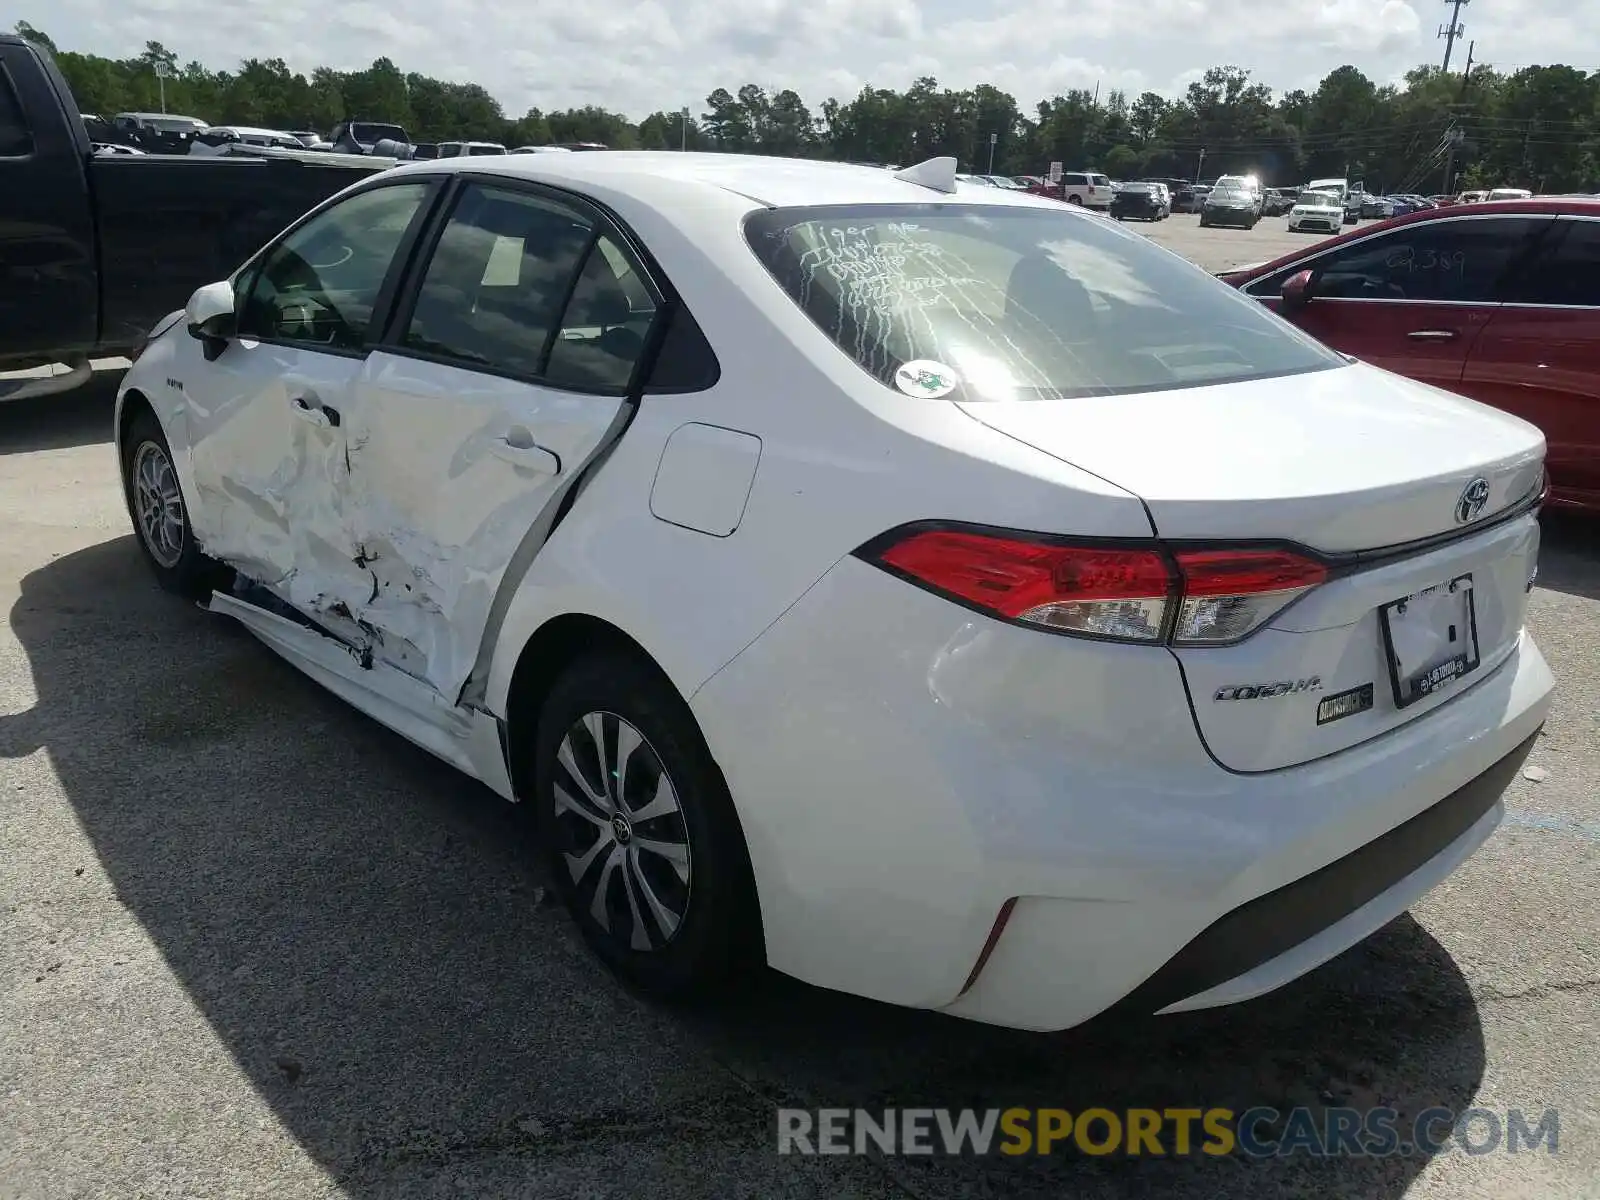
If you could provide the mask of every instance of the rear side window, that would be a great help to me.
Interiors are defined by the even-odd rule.
[[[749,245],[789,296],[847,354],[878,380],[910,394],[961,400],[1054,398],[1179,388],[1263,378],[1344,366],[1345,361],[1199,269],[1110,223],[1059,210],[988,205],[929,204],[777,209],[751,215],[744,228]]]
[[[1497,285],[1534,232],[1550,223],[1551,218],[1523,217],[1495,217],[1478,219],[1419,223],[1333,251],[1309,266],[1316,272],[1315,296],[1330,299],[1373,299],[1481,303],[1498,302]]]
[[[476,367],[528,376],[538,375],[594,228],[588,218],[555,200],[473,184],[464,190],[428,262],[402,343],[410,350]]]
[[[549,355],[543,378],[551,386],[587,391],[623,393],[645,349],[657,305],[624,252],[606,235],[595,240],[578,276]]]
[[[1087,182],[1087,177],[1081,174],[1067,174],[1062,177],[1063,186],[1084,186]]]
[[[18,96],[7,71],[0,66],[0,157],[24,157],[33,152],[33,139]]]
[[[1546,250],[1509,289],[1506,298],[1510,302],[1550,305],[1600,307],[1600,220],[1568,220],[1559,223],[1565,230],[1551,248]]]

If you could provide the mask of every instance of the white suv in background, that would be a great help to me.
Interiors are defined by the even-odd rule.
[[[1066,202],[1099,209],[1109,209],[1115,191],[1108,176],[1094,172],[1073,172],[1063,174],[1061,179],[1062,197]]]

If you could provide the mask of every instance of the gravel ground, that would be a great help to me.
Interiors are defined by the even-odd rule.
[[[619,990],[594,966],[531,872],[509,807],[332,699],[235,628],[155,590],[129,536],[107,432],[115,373],[72,395],[0,407],[0,1061],[0,1197],[492,1196],[1145,1197],[1593,1197],[1600,1194],[1600,1118],[1593,1079],[1600,1052],[1600,541],[1593,526],[1551,521],[1530,620],[1563,688],[1529,774],[1511,788],[1508,823],[1461,872],[1373,938],[1292,987],[1236,1009],[1033,1037],[880,1006],[768,978],[738,1007],[693,1016],[651,1008]],[[1290,1104],[1560,1110],[1560,1152],[1312,1161],[1104,1158],[779,1158],[773,1151],[776,1106],[988,1106],[1014,1103],[1066,1107]],[[1307,243],[1268,220],[1252,232],[1206,230],[1179,216],[1149,232],[1214,271]]]

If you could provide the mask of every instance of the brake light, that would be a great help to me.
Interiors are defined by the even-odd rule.
[[[1161,638],[1173,581],[1166,560],[1153,548],[1127,549],[1065,544],[983,533],[935,529],[916,532],[881,551],[878,561],[916,582],[1006,619],[1068,632],[1126,640],[1155,641]]]
[[[999,618],[1060,633],[1122,641],[1184,645],[1223,645],[1243,639],[1329,575],[1326,566],[1290,549],[1260,547],[1171,549],[1154,542],[1133,545],[1077,542],[1031,534],[920,526],[888,535],[862,548],[861,556],[926,589]]]

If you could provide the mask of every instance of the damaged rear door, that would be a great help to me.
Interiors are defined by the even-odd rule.
[[[185,358],[185,417],[198,501],[194,515],[197,536],[209,553],[232,564],[301,610],[313,613],[359,591],[364,576],[352,563],[356,547],[347,519],[348,447],[345,414],[370,346],[374,314],[382,309],[405,244],[422,222],[433,183],[423,180],[361,190],[309,217],[268,248],[235,279],[239,334],[215,361],[207,362],[196,348]]]
[[[476,660],[502,584],[520,577],[545,539],[565,495],[625,426],[631,388],[659,308],[659,296],[605,217],[576,198],[516,182],[464,178],[398,309],[389,335],[361,371],[350,428],[351,508],[369,593],[358,617],[372,641],[373,657],[425,681],[451,703],[458,698]]]

